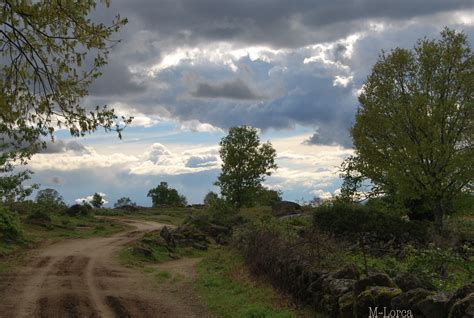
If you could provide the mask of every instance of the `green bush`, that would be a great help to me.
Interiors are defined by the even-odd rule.
[[[428,227],[425,222],[404,220],[399,216],[381,212],[373,208],[355,204],[350,204],[336,203],[332,205],[324,205],[316,208],[313,217],[313,223],[322,230],[336,235],[354,239],[367,235],[375,239],[385,241],[394,239],[401,242],[414,241],[424,242],[427,238],[428,231]]]
[[[0,240],[8,242],[17,241],[22,239],[23,233],[20,225],[19,218],[4,207],[0,206]]]
[[[71,217],[83,217],[92,215],[92,207],[89,205],[82,205],[76,204],[72,206],[65,211],[66,214]]]

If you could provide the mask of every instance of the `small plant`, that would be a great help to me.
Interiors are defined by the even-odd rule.
[[[8,242],[12,242],[21,240],[23,238],[23,234],[18,217],[12,213],[4,207],[0,206],[0,240]]]

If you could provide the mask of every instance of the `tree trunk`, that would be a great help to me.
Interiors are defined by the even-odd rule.
[[[435,224],[439,231],[440,230],[441,230],[443,226],[443,209],[441,204],[441,200],[440,198],[436,198],[434,204],[433,211],[435,222]]]

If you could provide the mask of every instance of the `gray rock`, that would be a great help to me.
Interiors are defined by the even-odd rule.
[[[365,290],[369,287],[375,286],[395,288],[397,287],[393,281],[391,280],[389,276],[383,273],[376,273],[374,274],[366,277],[359,280],[355,282],[354,287],[354,293],[356,296]]]
[[[470,318],[474,317],[474,293],[471,293],[462,299],[456,302],[452,307],[449,313],[449,318]]]
[[[464,298],[468,295],[472,293],[474,293],[474,283],[470,283],[472,284],[465,285],[456,290],[449,301],[448,306],[448,312],[454,304],[458,301]]]
[[[353,285],[354,287],[355,280],[349,279],[331,279],[328,285],[328,289],[330,293],[334,296],[338,296],[353,290]]]
[[[410,273],[403,273],[401,274],[396,276],[394,279],[395,284],[403,291],[406,292],[410,290],[418,288],[422,288],[428,290],[436,290],[436,287],[432,284],[431,283],[421,279],[418,277]]]
[[[398,310],[412,310],[414,313],[421,314],[421,313],[416,306],[419,303],[424,300],[429,296],[436,294],[432,291],[429,291],[421,288],[417,288],[403,293],[391,300],[391,307]]]
[[[402,292],[399,288],[385,287],[376,286],[374,287],[369,287],[358,295],[354,304],[353,311],[354,317],[360,318],[361,317],[369,317],[369,308],[374,308],[376,307],[383,308],[385,307],[389,309],[391,308],[398,309],[397,307],[391,307],[391,303],[393,299],[400,295]]]
[[[356,266],[352,264],[349,264],[344,267],[333,274],[332,276],[337,279],[348,279],[359,280],[360,276],[360,272]]]
[[[416,304],[416,308],[426,317],[435,318],[445,318],[448,313],[448,309],[449,295],[442,293],[440,293],[435,295],[431,295],[427,297]]]

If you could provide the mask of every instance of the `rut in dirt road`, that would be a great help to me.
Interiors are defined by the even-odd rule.
[[[111,237],[69,240],[61,242],[35,252],[28,265],[17,273],[13,273],[4,277],[6,288],[0,292],[0,317],[147,317],[211,317],[189,286],[176,286],[172,288],[154,285],[148,277],[138,271],[120,266],[116,258],[116,253],[126,244],[140,237],[143,232],[161,228],[161,224],[143,221],[128,221],[137,228],[135,230],[118,234]],[[187,260],[174,261],[171,266],[192,272],[195,262]]]

